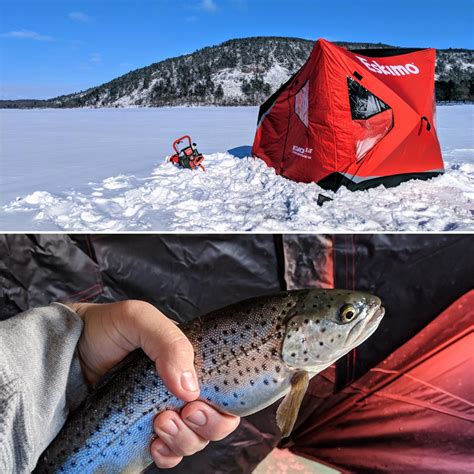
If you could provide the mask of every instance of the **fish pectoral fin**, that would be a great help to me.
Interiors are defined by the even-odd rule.
[[[307,371],[297,371],[294,375],[291,381],[291,388],[289,392],[282,401],[277,409],[276,420],[283,437],[289,436],[295,424],[302,401],[307,389],[309,382],[309,376]]]

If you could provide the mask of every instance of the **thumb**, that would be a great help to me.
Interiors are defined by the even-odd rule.
[[[130,301],[121,322],[124,336],[128,337],[136,347],[141,347],[150,359],[154,361],[158,373],[169,390],[179,398],[185,401],[193,401],[199,397],[199,386],[194,367],[194,350],[189,340],[176,324],[153,306],[141,301]]]

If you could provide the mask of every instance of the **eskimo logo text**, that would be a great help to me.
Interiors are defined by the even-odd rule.
[[[292,148],[292,153],[302,158],[311,159],[311,155],[314,149],[306,147],[302,147],[295,145]]]
[[[419,74],[420,70],[414,63],[410,63],[403,65],[381,65],[374,60],[370,62],[364,58],[356,56],[359,61],[363,63],[366,68],[373,72],[380,74],[398,76],[403,76],[413,74]]]

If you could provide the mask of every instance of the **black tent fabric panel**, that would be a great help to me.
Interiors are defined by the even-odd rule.
[[[8,317],[31,307],[47,305],[54,301],[78,301],[107,302],[125,299],[142,299],[149,302],[174,319],[185,321],[212,310],[243,299],[283,290],[283,265],[277,251],[279,238],[269,235],[244,236],[216,235],[208,236],[138,235],[121,236],[107,235],[92,236],[84,235],[44,235],[36,236],[8,235],[0,236],[0,269],[3,317]]]
[[[71,237],[63,234],[55,235],[44,234],[39,235],[11,234],[9,235],[0,235],[0,318],[4,319],[17,313],[33,307],[43,306],[55,301],[73,301],[81,299],[93,301],[102,293],[101,283],[97,264],[91,257],[91,250],[89,246],[77,247]]]
[[[364,56],[371,57],[386,57],[397,56],[411,53],[421,51],[425,48],[397,48],[389,47],[387,48],[378,48],[356,49],[347,49],[353,53],[357,53]]]
[[[121,236],[93,236],[93,247],[105,285],[115,300],[127,298],[146,300],[157,307],[171,318],[181,322],[187,321],[197,316],[246,298],[281,291],[280,264],[277,256],[275,238],[269,235],[245,236],[220,235],[206,236],[180,235],[136,235],[125,239]]]

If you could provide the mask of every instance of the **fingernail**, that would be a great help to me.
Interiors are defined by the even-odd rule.
[[[172,420],[168,420],[163,424],[158,427],[158,429],[171,436],[173,436],[177,434],[179,430],[179,429],[176,423]]]
[[[193,413],[187,417],[187,420],[196,425],[200,426],[204,426],[207,422],[207,417],[205,413],[201,410],[198,410]]]
[[[172,452],[164,442],[161,442],[156,448],[156,449],[160,455],[167,456]]]
[[[199,390],[198,382],[197,382],[195,374],[192,372],[188,371],[183,373],[181,377],[181,384],[183,388],[187,391],[195,392]]]

